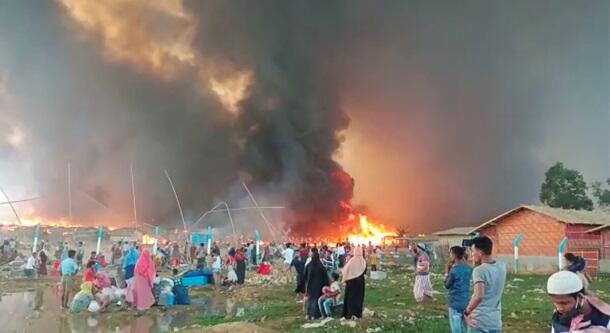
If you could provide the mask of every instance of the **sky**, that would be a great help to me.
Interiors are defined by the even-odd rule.
[[[287,206],[283,213],[270,213],[270,218],[285,221],[293,230],[306,230],[316,223],[332,220],[342,213],[337,202],[344,201],[390,225],[408,228],[411,232],[429,232],[451,227],[477,225],[521,203],[536,203],[545,170],[557,161],[582,172],[588,182],[610,178],[610,4],[606,1],[425,1],[259,1],[196,2],[172,0],[156,6],[144,1],[110,1],[103,4],[74,0],[40,2],[0,0],[0,141],[0,183],[12,197],[45,196],[37,211],[50,217],[66,216],[66,164],[72,162],[76,214],[84,221],[98,216],[128,223],[132,217],[129,164],[135,164],[139,214],[149,223],[177,223],[179,216],[162,170],[168,169],[184,202],[186,218],[192,220],[219,201],[242,206],[251,204],[240,183],[248,182],[263,204]],[[353,177],[353,189],[335,176],[344,171]],[[236,217],[245,231],[252,217]],[[11,216],[6,206],[0,206],[0,214]]]

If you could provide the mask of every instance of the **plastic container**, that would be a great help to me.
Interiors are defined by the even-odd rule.
[[[206,285],[208,282],[207,276],[206,276],[200,275],[202,276],[183,277],[182,280],[182,285],[186,287],[199,286]]]
[[[160,294],[158,304],[160,306],[173,306],[174,304],[174,294],[170,292],[171,293],[169,293],[164,292]]]

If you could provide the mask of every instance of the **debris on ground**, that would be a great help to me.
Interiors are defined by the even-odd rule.
[[[373,317],[375,313],[376,312],[365,307],[362,312],[362,317],[364,318]]]
[[[240,322],[232,322],[230,323],[224,323],[212,326],[206,326],[204,330],[200,327],[192,327],[182,330],[178,330],[178,332],[187,333],[192,333],[206,331],[204,332],[217,333],[278,333],[278,331],[272,329],[259,326],[252,323]]]
[[[340,322],[342,326],[347,326],[353,328],[355,328],[357,325],[357,321],[353,320],[345,320]]]
[[[303,328],[318,328],[323,326],[329,322],[333,320],[333,318],[329,317],[326,318],[319,322],[313,323],[306,323],[301,326]]]

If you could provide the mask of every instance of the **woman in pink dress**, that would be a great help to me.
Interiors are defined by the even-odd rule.
[[[156,276],[155,266],[150,253],[147,249],[144,249],[135,265],[134,272],[134,280],[127,286],[126,301],[139,311],[142,311],[150,308],[154,304],[153,283]]]

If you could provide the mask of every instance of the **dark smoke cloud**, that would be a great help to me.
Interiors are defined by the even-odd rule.
[[[33,15],[38,24],[28,34],[43,40],[54,40],[54,45],[26,45],[36,51],[25,57],[11,60],[29,67],[19,71],[15,89],[37,97],[17,96],[27,104],[19,118],[27,121],[28,132],[32,135],[32,153],[35,158],[35,178],[44,197],[45,214],[66,215],[66,167],[71,162],[75,216],[81,221],[119,216],[129,222],[131,206],[128,167],[133,162],[135,167],[140,219],[165,224],[176,224],[177,210],[162,170],[166,168],[173,178],[188,219],[192,220],[215,200],[227,198],[229,189],[245,181],[262,197],[288,207],[282,217],[293,226],[305,221],[319,223],[342,218],[339,202],[351,199],[352,187],[346,187],[336,178],[343,168],[332,159],[341,142],[339,132],[348,126],[348,118],[339,105],[336,77],[334,41],[339,31],[329,34],[342,7],[295,5],[281,2],[228,4],[191,2],[188,7],[199,23],[197,34],[198,49],[205,58],[223,59],[234,65],[253,69],[254,81],[250,97],[243,101],[241,114],[235,119],[229,118],[216,102],[196,92],[195,83],[185,79],[168,83],[104,60],[94,42],[78,37],[57,6],[51,5],[43,10],[33,10],[29,5],[14,5],[8,12]],[[229,199],[239,203],[246,193],[233,190]],[[24,46],[19,36],[10,36],[15,44]],[[31,82],[44,76],[44,87]]]
[[[608,1],[591,1],[585,6],[562,1],[461,1],[192,1],[185,4],[196,20],[195,47],[203,57],[253,71],[254,83],[237,119],[227,114],[213,98],[202,93],[188,73],[178,80],[165,81],[106,58],[98,41],[75,27],[56,2],[0,1],[0,73],[6,73],[9,90],[19,104],[9,118],[24,127],[29,139],[26,150],[18,153],[0,143],[2,158],[22,159],[35,179],[31,185],[44,195],[45,214],[66,216],[66,164],[71,161],[75,191],[75,214],[80,221],[114,219],[127,224],[131,218],[129,164],[134,162],[139,218],[156,224],[179,225],[179,218],[163,169],[169,170],[190,221],[222,199],[234,206],[251,206],[240,184],[246,180],[263,204],[288,206],[282,213],[268,213],[276,221],[285,221],[297,230],[316,229],[323,221],[340,220],[344,211],[337,202],[351,199],[353,186],[341,176],[343,168],[334,160],[345,138],[347,171],[355,174],[357,198],[395,225],[410,225],[413,230],[430,230],[449,225],[475,224],[518,203],[535,201],[543,169],[556,160],[564,160],[596,178],[607,176],[610,168],[608,101]],[[27,183],[25,170],[0,179],[14,187]],[[241,229],[249,232],[259,217],[235,214]],[[208,221],[226,226],[225,216],[217,216]]]

